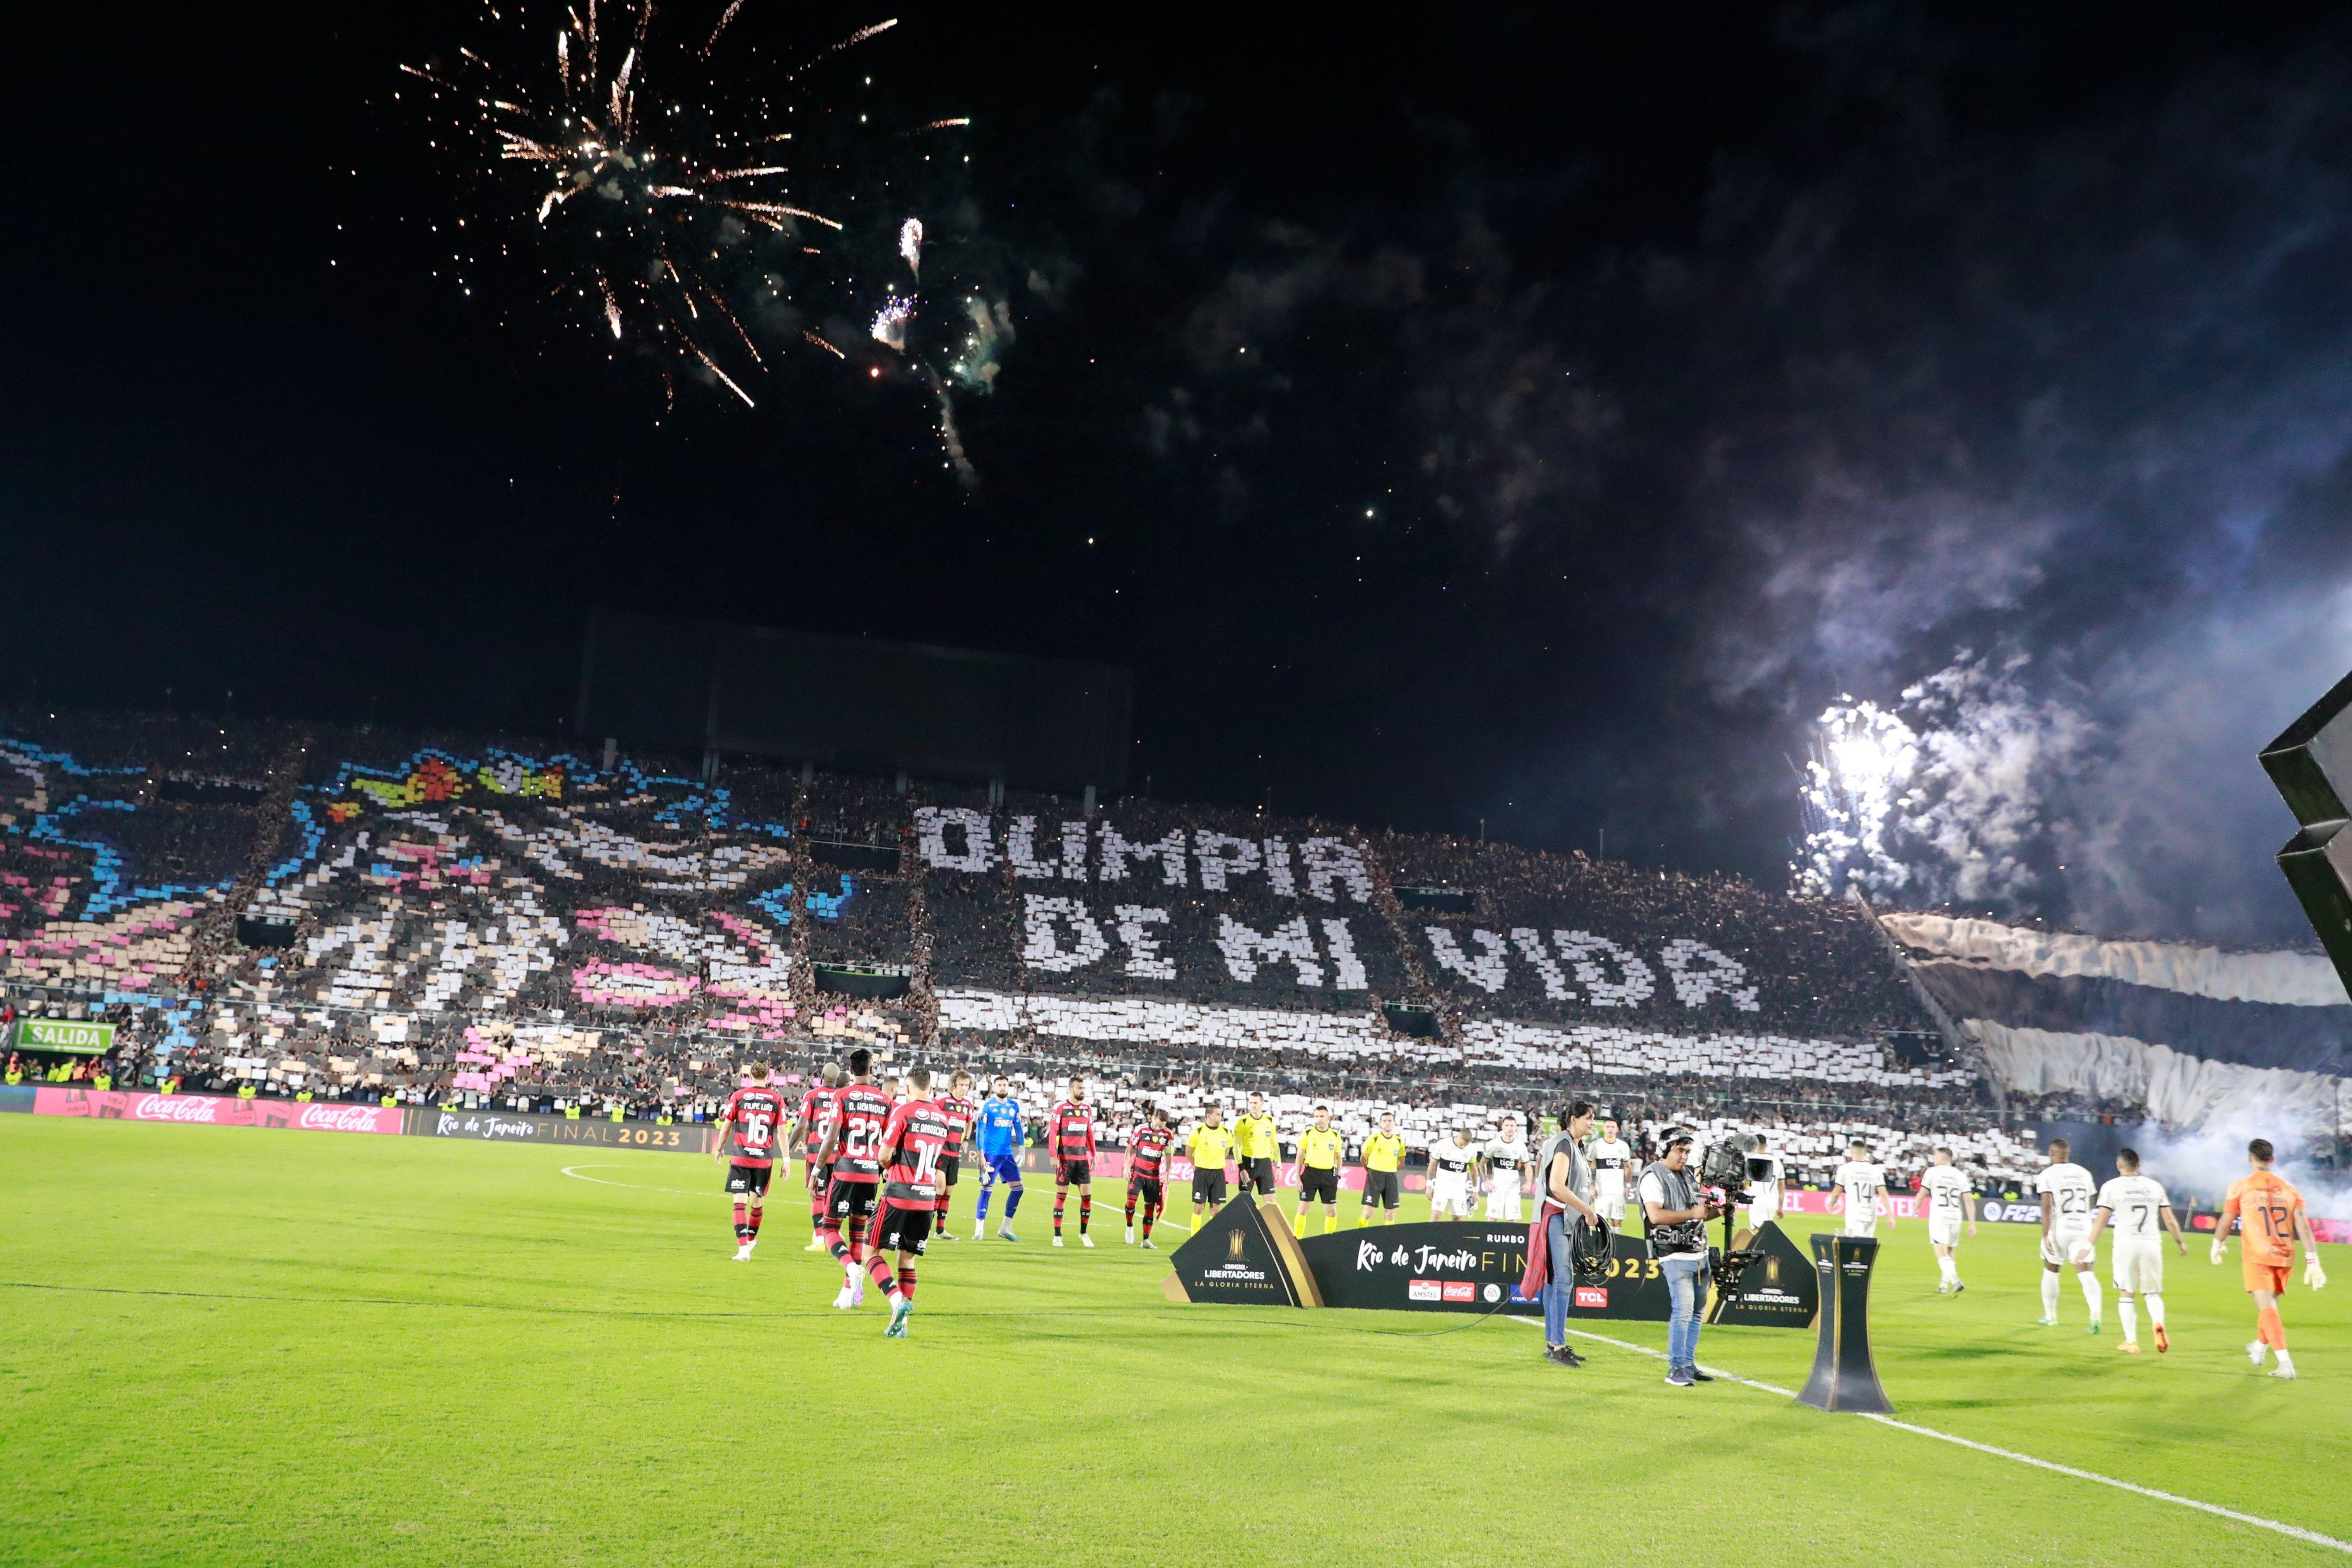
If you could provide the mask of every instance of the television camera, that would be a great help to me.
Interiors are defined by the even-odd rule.
[[[1701,1181],[1710,1200],[1720,1206],[1724,1242],[1715,1252],[1713,1266],[1717,1289],[1727,1293],[1736,1291],[1745,1269],[1760,1255],[1756,1249],[1733,1248],[1734,1211],[1752,1202],[1748,1184],[1772,1179],[1772,1162],[1756,1153],[1761,1140],[1746,1134],[1735,1134],[1706,1150],[1701,1164]]]

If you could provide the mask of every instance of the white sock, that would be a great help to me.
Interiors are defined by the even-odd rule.
[[[2042,1283],[2042,1295],[2045,1317],[2055,1317],[2060,1295],[2060,1275],[2045,1270]]]
[[[2135,1299],[2130,1294],[2119,1294],[2119,1315],[2124,1343],[2136,1343],[2137,1332],[2137,1312]]]
[[[1957,1281],[1958,1276],[1955,1260],[1948,1254],[1937,1257],[1938,1270],[1944,1283],[1949,1284]]]
[[[2274,1351],[2279,1369],[2292,1373],[2294,1369],[2291,1357],[2286,1348],[2279,1347]]]
[[[887,1301],[894,1310],[903,1303],[905,1299],[900,1291],[894,1287],[887,1292]]]
[[[2162,1294],[2149,1293],[2143,1298],[2152,1324],[2158,1329],[2165,1327],[2165,1310]]]
[[[2095,1275],[2088,1272],[2079,1272],[2078,1277],[2091,1319],[2095,1322],[2102,1318],[2103,1300],[2102,1290]]]

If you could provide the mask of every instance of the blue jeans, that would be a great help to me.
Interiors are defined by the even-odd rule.
[[[1563,1212],[1554,1211],[1548,1218],[1546,1232],[1549,1264],[1549,1278],[1542,1291],[1547,1346],[1563,1346],[1566,1340],[1566,1326],[1573,1289],[1574,1267],[1569,1234]]]
[[[1709,1255],[1703,1252],[1670,1255],[1660,1260],[1669,1291],[1671,1304],[1667,1353],[1671,1368],[1694,1366],[1701,1326],[1699,1308],[1702,1280],[1708,1274]]]

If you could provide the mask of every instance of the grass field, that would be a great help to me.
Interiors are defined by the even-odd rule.
[[[1544,1557],[1636,1563],[1733,1552],[1740,1563],[2285,1563],[2342,1559],[2330,1548],[1728,1384],[1675,1391],[1655,1358],[1592,1342],[1580,1372],[1542,1364],[1533,1327],[1427,1316],[1170,1306],[1159,1292],[1167,1258],[1125,1249],[1114,1204],[1098,1207],[1096,1251],[1047,1246],[1050,1188],[1031,1187],[1022,1243],[933,1246],[908,1342],[885,1341],[881,1309],[835,1313],[832,1261],[805,1253],[806,1205],[782,1201],[753,1262],[736,1265],[715,1166],[690,1156],[5,1116],[0,1134],[0,1563],[1482,1563]],[[2352,1283],[2286,1302],[2300,1382],[2256,1376],[2241,1353],[2252,1319],[2231,1265],[2170,1260],[2171,1354],[2128,1358],[2087,1335],[2071,1283],[2060,1330],[2042,1330],[2030,1233],[1991,1226],[1962,1253],[1968,1294],[1939,1298],[1923,1232],[1906,1225],[1884,1252],[1873,1304],[1881,1375],[1905,1421],[2340,1538],[2352,1538]],[[1702,1362],[1784,1387],[1802,1384],[1810,1334],[1710,1329]],[[1591,1325],[1654,1349],[1664,1325]]]

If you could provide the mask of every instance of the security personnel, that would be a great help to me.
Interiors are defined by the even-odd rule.
[[[1324,1207],[1323,1235],[1338,1229],[1337,1199],[1342,1149],[1339,1134],[1330,1125],[1329,1106],[1319,1103],[1314,1110],[1314,1124],[1302,1135],[1299,1143],[1298,1173],[1301,1195],[1298,1206],[1296,1233],[1305,1236],[1310,1204],[1319,1201]]]
[[[1401,1204],[1400,1172],[1406,1146],[1397,1131],[1393,1113],[1382,1113],[1378,1128],[1366,1141],[1361,1153],[1365,1179],[1359,1227],[1369,1226],[1376,1204],[1385,1210],[1383,1224],[1395,1224]]]
[[[1194,1129],[1185,1145],[1193,1167],[1192,1196],[1196,1229],[1203,1215],[1226,1202],[1225,1164],[1232,1148],[1232,1136],[1223,1124],[1223,1108],[1213,1103],[1206,1108],[1202,1123]]]
[[[1272,1197],[1276,1190],[1276,1163],[1279,1155],[1278,1131],[1274,1118],[1266,1113],[1264,1094],[1253,1093],[1249,1098],[1249,1113],[1236,1120],[1234,1129],[1239,1195]]]

